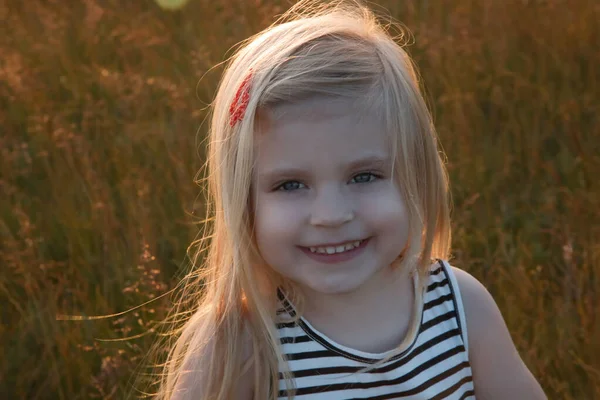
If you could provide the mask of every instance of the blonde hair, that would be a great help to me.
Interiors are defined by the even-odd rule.
[[[245,369],[252,365],[255,399],[277,399],[279,366],[283,366],[288,387],[293,386],[275,329],[277,301],[275,294],[278,287],[284,287],[301,310],[302,300],[293,285],[264,265],[253,238],[250,199],[254,152],[254,138],[259,111],[317,96],[329,96],[356,101],[365,111],[378,113],[390,134],[390,143],[394,152],[394,171],[409,211],[409,243],[398,268],[409,268],[425,281],[432,258],[448,258],[450,236],[447,174],[438,152],[436,135],[431,118],[419,89],[418,78],[410,58],[372,11],[357,1],[339,1],[322,4],[317,1],[300,1],[270,27],[245,41],[229,61],[214,102],[208,152],[208,186],[212,206],[208,211],[214,219],[206,236],[192,260],[197,267],[186,277],[182,295],[184,299],[172,316],[179,325],[164,368],[158,399],[169,399],[186,378],[186,374],[202,374],[204,398],[224,400],[232,398],[236,381]],[[230,108],[242,84],[250,78],[246,112],[236,124],[231,124]],[[416,332],[423,296],[417,296],[411,332]],[[178,393],[178,398],[193,398],[195,391],[192,383],[186,393]],[[251,354],[244,354],[246,348],[251,348]]]

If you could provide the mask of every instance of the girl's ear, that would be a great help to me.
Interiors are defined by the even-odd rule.
[[[403,260],[405,256],[407,251],[408,251],[410,240],[410,236],[407,240],[403,249],[399,255],[398,258],[399,260]]]
[[[410,246],[410,235],[409,235],[404,246],[404,247],[394,262],[395,263],[401,263],[404,259],[407,252]]]

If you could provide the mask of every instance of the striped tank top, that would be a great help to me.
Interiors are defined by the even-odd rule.
[[[461,298],[455,277],[450,266],[445,261],[439,261],[431,266],[424,299],[424,305],[418,332],[413,342],[402,352],[378,367],[364,371],[363,369],[392,354],[394,350],[380,354],[375,354],[358,351],[336,343],[318,331],[302,318],[296,322],[278,323],[277,327],[282,350],[294,379],[295,389],[295,399],[325,400],[370,399],[449,399],[454,400],[475,399],[473,380],[468,355],[466,323]],[[280,368],[278,399],[287,399],[288,393]],[[290,315],[294,314],[293,308],[282,295],[283,308]]]

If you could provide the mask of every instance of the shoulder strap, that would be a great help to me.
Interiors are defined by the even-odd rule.
[[[444,260],[440,260],[440,264],[442,265],[445,274],[448,278],[450,286],[451,291],[453,296],[454,305],[457,312],[458,318],[458,322],[467,355],[468,355],[468,338],[466,318],[465,314],[461,295],[457,280],[452,267],[448,262]]]

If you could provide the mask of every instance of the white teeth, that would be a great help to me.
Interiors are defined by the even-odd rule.
[[[311,247],[309,248],[312,253],[325,254],[332,255],[330,254],[340,253],[351,250],[359,246],[362,241],[356,241],[354,242],[348,243],[344,245],[335,246],[317,247]]]

